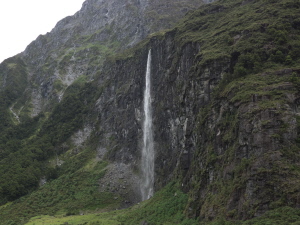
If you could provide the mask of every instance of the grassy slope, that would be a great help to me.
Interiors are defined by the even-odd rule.
[[[73,216],[69,217],[55,216],[57,217],[44,216],[32,218],[28,224],[28,225],[39,224],[60,224],[64,222],[69,222],[67,223],[77,225],[82,224],[108,224],[106,225],[115,224],[131,224],[133,225],[141,223],[143,220],[149,224],[196,224],[196,221],[185,218],[183,211],[188,199],[187,195],[182,193],[178,188],[176,184],[172,183],[174,184],[170,184],[160,191],[151,199],[134,206],[128,209],[114,211],[106,213],[93,214],[82,216]]]
[[[5,205],[1,207],[0,214],[1,220],[0,224],[24,224],[30,218],[34,216],[46,214],[51,216],[58,215],[64,216],[71,215],[78,215],[81,213],[112,210],[118,208],[121,200],[118,195],[104,192],[99,192],[98,187],[100,178],[104,175],[107,162],[101,161],[96,161],[95,152],[89,149],[85,149],[79,154],[72,156],[72,152],[67,152],[65,157],[70,158],[60,169],[59,174],[61,174],[58,178],[48,182],[36,191],[13,202]],[[61,155],[60,159],[64,159]]]
[[[179,44],[183,45],[188,42],[197,42],[201,43],[201,49],[198,55],[200,64],[204,64],[208,61],[226,57],[231,58],[233,53],[237,52],[241,54],[246,53],[255,53],[260,57],[265,56],[260,60],[265,60],[278,50],[283,52],[285,57],[291,52],[293,56],[293,61],[299,59],[296,55],[296,51],[299,51],[299,44],[298,39],[299,29],[299,21],[298,17],[299,9],[299,2],[291,0],[271,1],[273,0],[261,1],[247,1],[237,0],[233,1],[221,0],[211,5],[208,5],[186,17],[178,27],[178,40]],[[264,66],[268,68],[273,65],[268,63]],[[287,50],[287,42],[292,48]]]
[[[300,209],[294,209],[290,207],[282,207],[268,212],[261,217],[242,222],[240,221],[234,222],[230,222],[223,219],[219,219],[215,221],[202,223],[196,220],[186,218],[183,213],[183,210],[187,201],[187,195],[182,193],[175,184],[170,184],[156,194],[153,198],[149,200],[127,209],[101,213],[95,213],[86,215],[66,216],[62,215],[50,216],[38,216],[33,218],[25,225],[36,225],[49,224],[54,225],[67,224],[78,225],[82,224],[91,225],[103,224],[108,225],[134,225],[146,222],[150,225],[160,224],[169,225],[177,224],[186,225],[206,224],[209,225],[265,225],[269,224],[284,225],[286,224],[299,225],[300,217]]]

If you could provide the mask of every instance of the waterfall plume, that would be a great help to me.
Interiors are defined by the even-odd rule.
[[[152,119],[151,96],[151,50],[149,50],[148,55],[146,72],[145,81],[144,102],[144,110],[143,133],[143,143],[141,159],[141,169],[142,173],[141,184],[141,190],[142,200],[146,200],[153,196],[154,189],[154,147],[153,138]]]

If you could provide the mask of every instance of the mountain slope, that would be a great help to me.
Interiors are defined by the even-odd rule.
[[[22,174],[32,172],[25,172],[28,165],[23,163],[21,157],[16,157],[15,151],[19,152],[30,161],[37,161],[37,172],[30,175],[32,182],[28,182],[19,175],[13,180],[4,178],[2,194],[3,202],[17,198],[37,187],[38,181],[43,175],[48,173],[48,166],[43,166],[40,161],[50,158],[64,151],[65,147],[60,147],[63,143],[69,147],[76,145],[80,145],[84,140],[78,142],[75,137],[68,144],[64,143],[71,135],[80,136],[84,139],[88,138],[92,130],[90,126],[86,128],[87,132],[79,131],[78,135],[74,134],[78,129],[83,127],[83,118],[88,115],[89,111],[103,90],[97,89],[96,84],[88,85],[84,83],[93,79],[102,70],[105,57],[135,44],[151,32],[168,28],[176,21],[183,16],[185,12],[202,4],[202,1],[167,1],[163,2],[155,1],[90,1],[85,2],[81,10],[73,16],[66,18],[59,22],[51,32],[40,36],[28,46],[24,52],[3,62],[1,66],[1,93],[3,104],[1,104],[2,118],[1,124],[7,129],[1,129],[3,160],[18,161],[13,164],[21,169],[12,168],[8,170],[7,162],[3,167],[3,171],[18,171]],[[33,120],[37,121],[34,126],[37,130],[29,129],[26,135],[21,135],[26,124],[30,124]],[[3,177],[13,175],[8,172]],[[152,15],[160,13],[159,17]],[[89,121],[91,125],[95,121]],[[86,90],[81,90],[85,86]]]
[[[66,88],[60,83],[55,83],[57,89],[65,90],[59,104],[52,105],[43,113],[33,119],[25,116],[27,124],[14,118],[8,107],[21,96],[17,96],[3,108],[10,128],[1,132],[1,151],[7,154],[2,161],[2,171],[9,169],[11,161],[16,165],[5,176],[22,175],[10,180],[2,175],[1,179],[5,181],[1,187],[2,203],[25,194],[23,185],[30,184],[24,189],[30,193],[35,188],[40,177],[44,186],[12,203],[1,207],[1,218],[12,223],[25,223],[30,217],[43,214],[55,216],[95,212],[127,207],[140,200],[139,186],[140,150],[142,136],[143,100],[144,80],[148,51],[152,50],[152,93],[155,157],[155,188],[157,195],[152,199],[127,211],[106,213],[117,223],[132,224],[141,223],[158,224],[157,219],[166,224],[171,223],[192,224],[196,223],[211,224],[237,224],[284,223],[289,214],[288,224],[296,223],[299,216],[299,108],[300,62],[299,3],[293,0],[269,1],[221,0],[190,13],[172,29],[153,34],[132,48],[109,55],[90,81],[89,75],[80,76]],[[3,78],[12,67],[7,60],[3,65]],[[70,54],[62,65],[62,70],[67,71],[68,63],[73,60]],[[91,220],[89,224],[97,223],[97,219]],[[24,72],[23,78],[32,75]],[[20,65],[15,71],[23,71]],[[24,127],[28,128],[27,132],[23,133]],[[95,69],[91,63],[88,68]],[[17,106],[11,108],[15,113]],[[35,218],[32,223],[40,222]],[[70,221],[78,217],[69,217]]]
[[[90,80],[100,71],[106,56],[134,45],[151,33],[160,30],[169,28],[188,11],[202,5],[202,1],[189,0],[187,1],[154,1],[140,0],[112,1],[88,0],[84,2],[81,10],[74,15],[59,21],[53,30],[45,35],[40,36],[28,46],[21,56],[27,66],[30,76],[31,84],[28,91],[31,98],[28,99],[32,107],[31,115],[35,116],[42,111],[49,110],[49,103],[59,101],[63,95],[65,89],[75,80],[82,75],[87,76]],[[54,85],[59,83],[59,88]]]

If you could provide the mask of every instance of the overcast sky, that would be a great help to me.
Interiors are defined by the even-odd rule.
[[[45,34],[51,31],[59,20],[63,19],[67,16],[75,14],[81,7],[84,0],[0,0],[0,63],[5,59],[15,55],[25,50],[26,46],[30,44],[34,40],[41,34]]]

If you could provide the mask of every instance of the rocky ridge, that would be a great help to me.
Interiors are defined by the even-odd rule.
[[[190,10],[200,6],[204,2],[195,0],[181,1],[163,1],[130,0],[122,1],[88,0],[83,3],[82,9],[75,14],[59,21],[53,30],[45,35],[40,36],[28,46],[21,56],[28,68],[31,86],[27,91],[31,98],[32,115],[36,116],[40,111],[49,110],[49,101],[59,101],[62,97],[65,89],[80,76],[87,76],[90,80],[100,70],[107,54],[119,51],[133,46],[150,34],[157,31],[170,28],[180,18]],[[58,83],[60,88],[56,89],[57,85]]]

